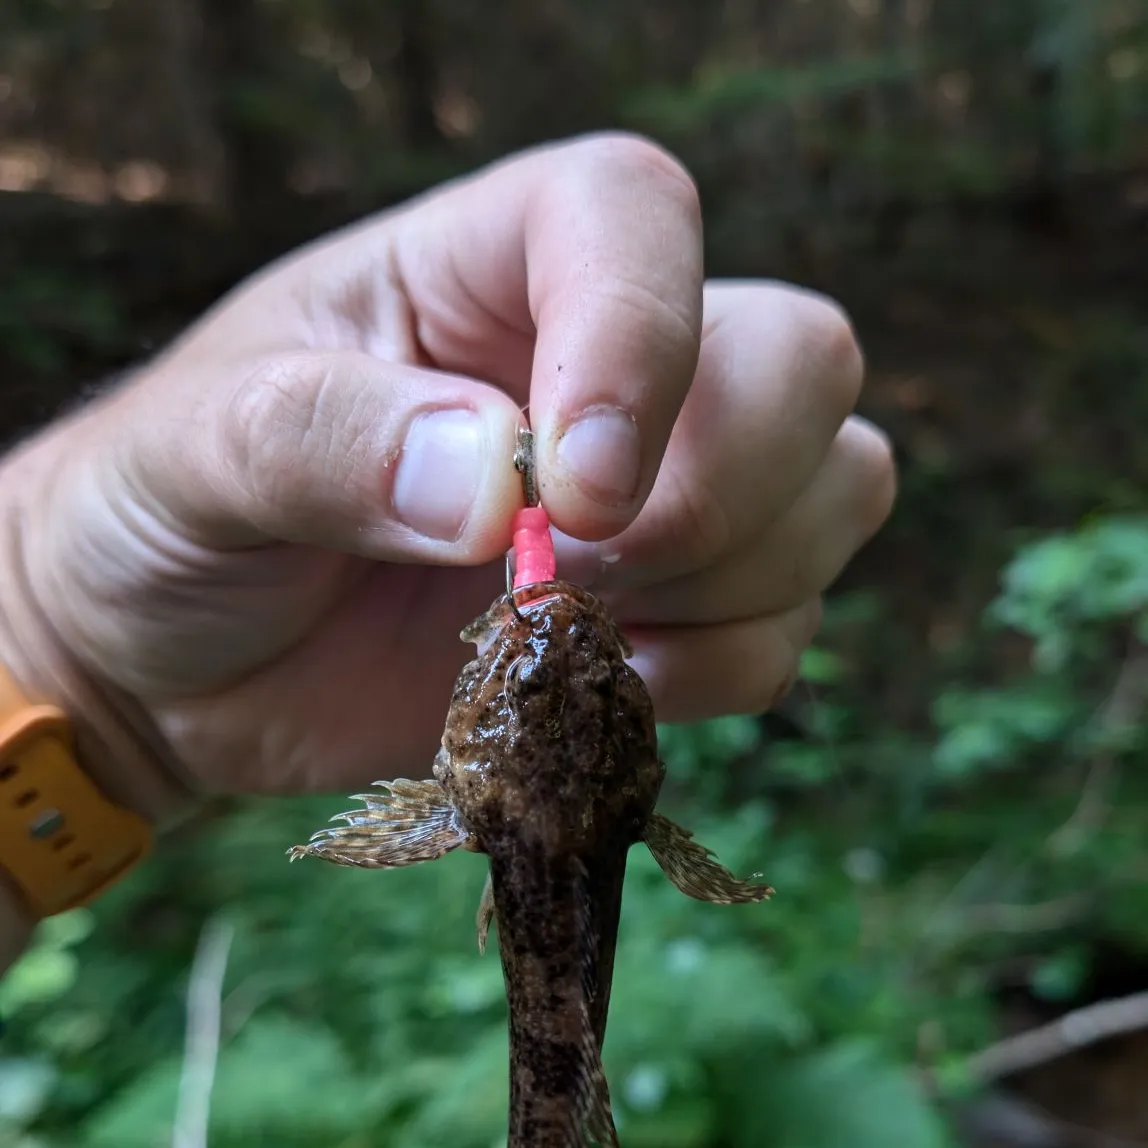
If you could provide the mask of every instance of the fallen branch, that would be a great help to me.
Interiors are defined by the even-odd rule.
[[[1104,1040],[1148,1028],[1148,991],[1097,1003],[1071,1012],[1050,1023],[999,1041],[971,1058],[967,1063],[967,1069],[974,1079],[982,1083],[993,1082],[1033,1068]]]
[[[965,910],[961,924],[961,936],[966,938],[982,934],[1005,934],[1020,935],[1058,930],[1078,921],[1092,909],[1095,899],[1084,894],[1072,894],[1042,902],[1024,904],[993,903],[971,906]]]
[[[200,936],[192,966],[187,997],[187,1026],[184,1057],[173,1129],[173,1148],[207,1148],[211,1094],[213,1089],[220,1040],[222,988],[235,928],[229,923],[214,918],[207,922]]]
[[[1107,794],[1116,766],[1116,755],[1110,751],[1100,754],[1093,762],[1085,778],[1077,805],[1067,821],[1050,836],[1046,847],[1053,856],[1074,853],[1086,837],[1101,826],[1107,814]],[[1148,702],[1148,649],[1134,640],[1110,693],[1095,718],[1104,735],[1110,736],[1134,725],[1141,719]]]

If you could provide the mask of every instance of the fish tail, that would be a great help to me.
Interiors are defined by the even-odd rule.
[[[619,1148],[601,1051],[620,896],[612,896],[611,882],[592,881],[579,858],[529,857],[520,849],[503,862],[493,855],[491,870],[500,947],[507,986],[510,1038],[510,1112],[508,1148]],[[616,880],[620,889],[623,855]],[[609,949],[609,960],[603,960],[604,943]]]

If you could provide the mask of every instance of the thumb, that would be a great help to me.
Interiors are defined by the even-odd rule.
[[[237,365],[230,372],[172,360],[140,382],[133,399],[144,406],[128,424],[136,428],[125,458],[137,499],[142,495],[150,510],[196,541],[214,547],[250,546],[277,540],[320,546],[385,561],[470,565],[492,560],[509,547],[510,519],[521,501],[521,488],[511,460],[519,410],[504,392],[464,377],[381,361],[361,352],[295,352]]]

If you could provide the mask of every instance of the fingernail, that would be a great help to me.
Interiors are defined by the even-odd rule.
[[[392,494],[394,513],[408,527],[429,538],[452,542],[460,536],[478,493],[484,466],[482,421],[475,411],[455,409],[432,411],[418,416],[409,427],[395,476]]]
[[[589,409],[569,426],[559,442],[557,451],[559,462],[591,498],[606,505],[621,505],[633,499],[636,494],[640,473],[640,446],[637,426],[631,417],[617,408],[603,406]]]

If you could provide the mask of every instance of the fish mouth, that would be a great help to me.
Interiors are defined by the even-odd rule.
[[[589,608],[600,606],[598,599],[588,591],[578,585],[558,579],[548,581],[528,584],[512,591],[514,606],[524,613],[532,613],[551,601],[563,597],[571,599],[580,605]],[[504,594],[501,600],[509,618],[513,616],[511,609],[511,599]]]
[[[501,595],[492,605],[487,612],[464,629],[460,636],[463,641],[474,644],[480,656],[486,653],[510,626],[520,625],[543,612],[556,600],[567,599],[588,610],[602,609],[601,604],[595,596],[580,586],[559,579],[549,581],[532,583],[512,591],[514,601],[506,594]]]

